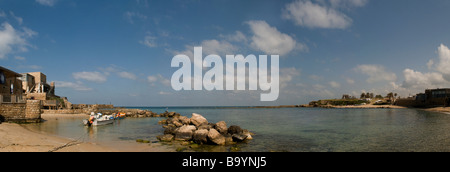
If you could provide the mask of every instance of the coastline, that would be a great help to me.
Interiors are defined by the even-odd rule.
[[[55,135],[43,132],[33,129],[26,124],[6,123],[0,123],[0,146],[0,152],[171,152],[175,151],[158,143],[150,145],[126,142],[102,143],[104,142],[86,142]],[[60,119],[67,118],[82,119],[89,116],[84,114],[42,114],[42,118],[48,121],[54,121]]]
[[[419,108],[419,109],[432,112],[437,112],[441,113],[450,114],[450,107],[435,107],[431,108]]]
[[[407,107],[392,105],[375,105],[367,104],[369,105],[365,105],[353,106],[355,105],[347,106],[331,106],[331,108],[344,109],[403,109],[407,108]]]
[[[79,142],[75,140],[60,137],[42,133],[36,132],[29,130],[22,126],[18,124],[12,123],[2,123],[0,126],[0,138],[2,138],[0,141],[0,152],[115,152],[118,151],[110,148],[104,147],[95,143]]]

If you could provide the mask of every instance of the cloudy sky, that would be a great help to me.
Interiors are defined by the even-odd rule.
[[[98,0],[94,1],[78,0],[0,0],[0,65],[21,73],[41,71],[47,75],[48,82],[55,81],[57,85],[56,94],[66,96],[74,103],[111,103],[124,106],[212,106],[303,104],[313,100],[328,98],[340,98],[344,93],[357,96],[364,92],[386,95],[390,92],[396,92],[403,96],[413,95],[427,88],[450,87],[450,23],[447,18],[450,14],[450,0],[294,0],[290,1],[258,0],[176,0],[172,1],[134,0]],[[173,91],[170,80],[177,68],[170,68],[172,58],[179,53],[191,55],[195,46],[203,46],[203,54],[217,54],[224,58],[226,54],[280,54],[280,98],[273,102],[259,102],[261,91]]]

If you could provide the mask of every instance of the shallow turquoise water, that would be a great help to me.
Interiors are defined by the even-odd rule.
[[[331,109],[309,108],[261,109],[228,109],[206,108],[169,108],[169,111],[175,111],[189,118],[193,112],[198,113],[205,117],[211,122],[226,121],[228,125],[238,125],[256,134],[250,142],[239,145],[242,151],[258,152],[267,151],[317,152],[362,151],[450,151],[450,115],[411,109]],[[163,134],[163,128],[156,123],[163,118],[142,118],[138,119],[128,118],[117,122],[113,125],[103,126],[92,129],[82,126],[80,119],[63,119],[56,121],[48,121],[34,126],[38,130],[70,138],[82,138],[86,141],[102,142],[128,141],[133,142],[137,139],[146,139],[152,141],[157,141],[156,136]],[[140,108],[148,109],[161,114],[166,108]]]

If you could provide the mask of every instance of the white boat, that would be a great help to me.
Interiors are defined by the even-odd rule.
[[[92,112],[89,119],[85,119],[83,120],[83,124],[89,126],[97,126],[111,124],[114,122],[114,117],[110,115],[103,115],[100,113],[99,113],[96,115]]]

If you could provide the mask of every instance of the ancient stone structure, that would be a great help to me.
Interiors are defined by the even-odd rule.
[[[1,104],[0,109],[0,121],[5,122],[10,122],[29,123],[40,122],[41,120],[41,102],[38,100],[27,100],[26,103],[6,103]]]

